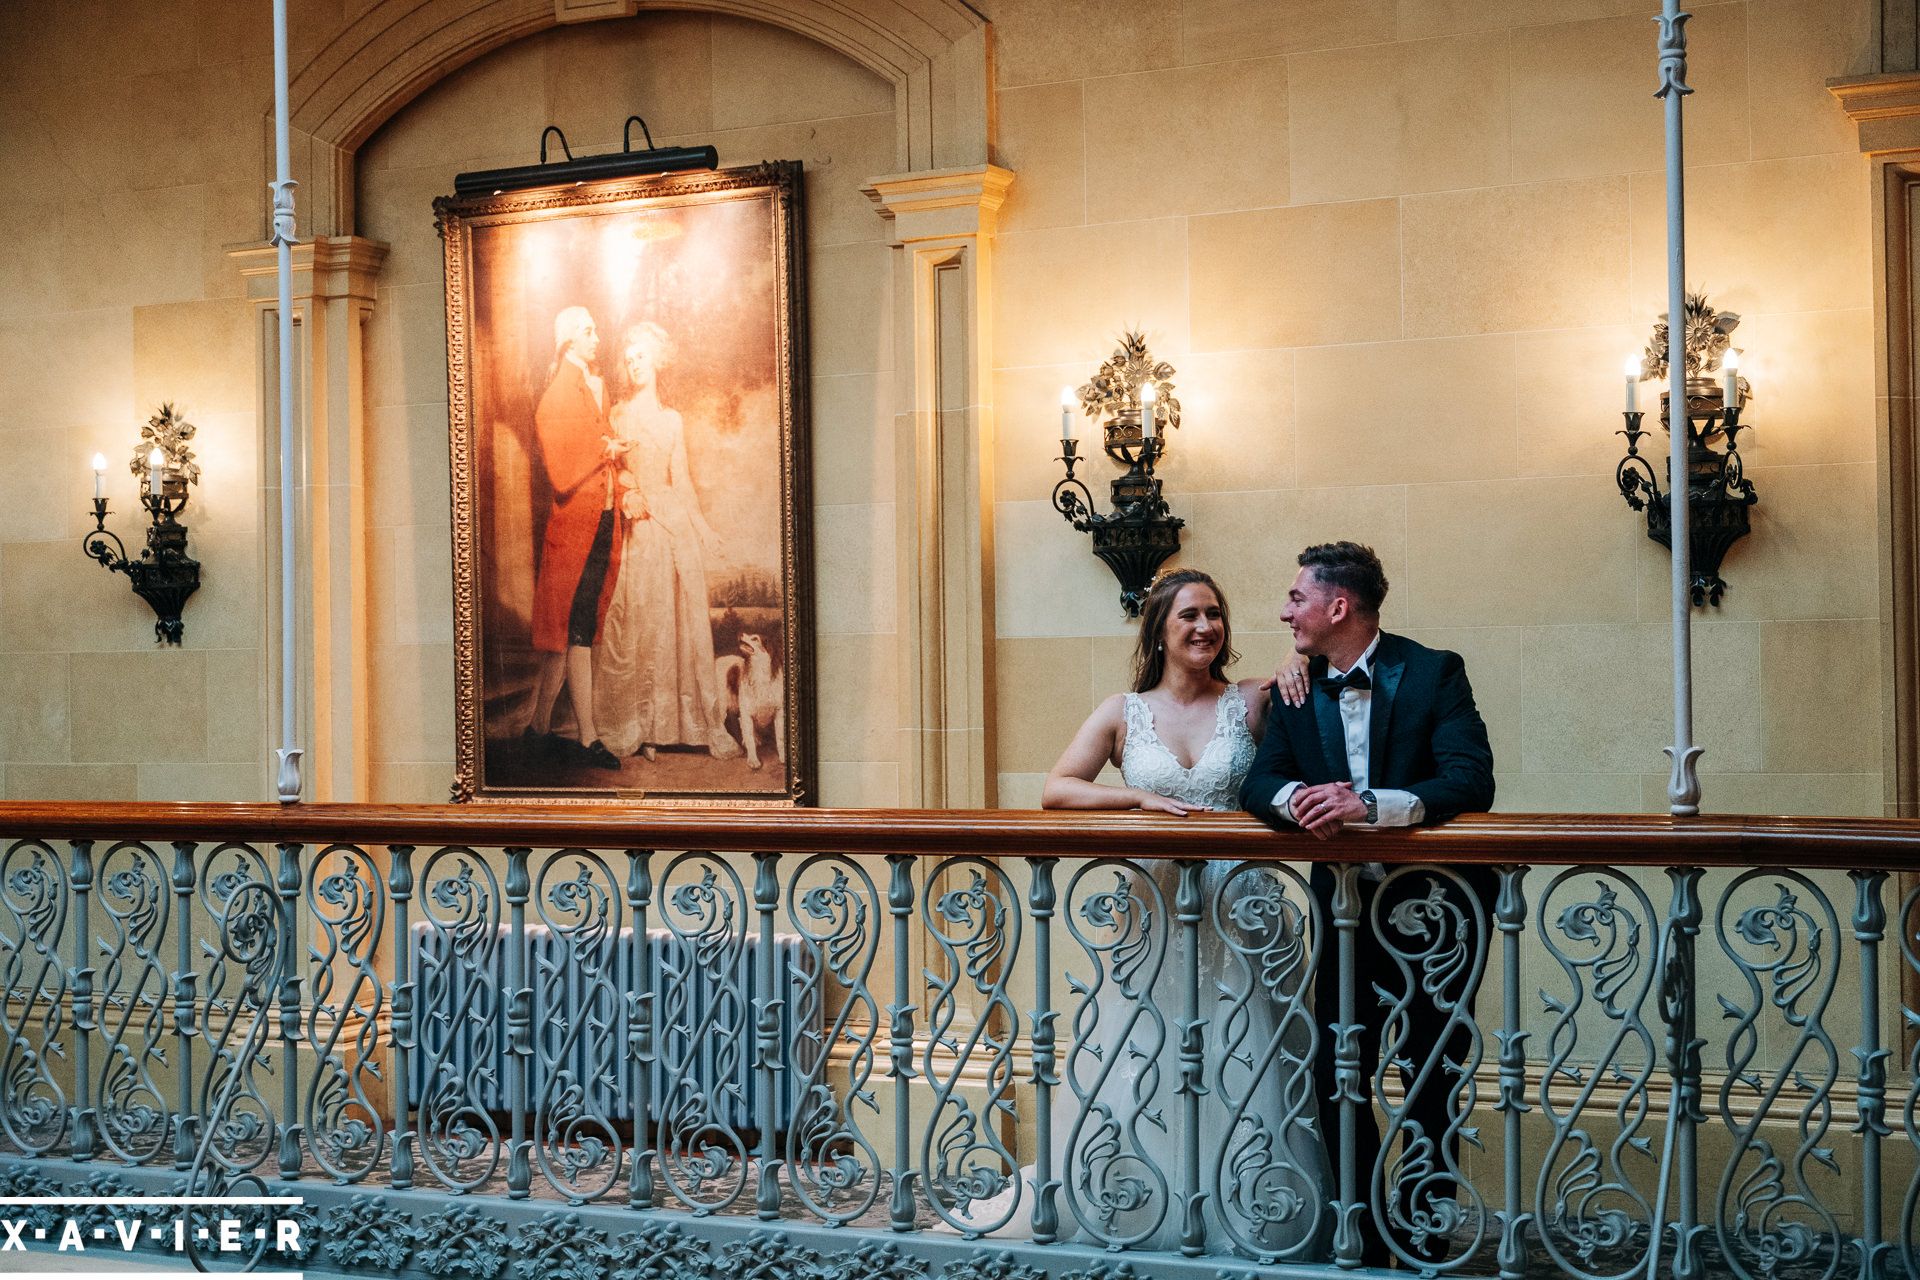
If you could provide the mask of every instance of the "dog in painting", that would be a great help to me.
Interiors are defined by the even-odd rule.
[[[723,712],[732,711],[738,714],[739,738],[751,769],[760,769],[759,734],[762,729],[771,728],[774,740],[774,759],[783,764],[785,759],[784,673],[776,670],[760,635],[748,633],[741,637],[738,654],[724,656],[715,662],[720,681],[726,692]]]

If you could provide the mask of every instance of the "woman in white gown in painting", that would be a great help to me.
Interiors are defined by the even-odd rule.
[[[609,415],[621,461],[617,482],[625,543],[614,594],[594,654],[595,711],[603,742],[616,757],[642,753],[651,761],[660,746],[694,746],[724,758],[742,751],[725,729],[715,659],[706,572],[709,550],[718,542],[703,513],[689,470],[682,415],[660,403],[657,372],[672,359],[671,341],[660,326],[644,321],[628,329],[621,352],[628,393]]]
[[[1053,1151],[1065,1236],[1077,1219],[1081,1240],[1171,1250],[1183,1243],[1179,1176],[1185,1149],[1177,1022],[1186,1016],[1187,944],[1173,913],[1180,870],[1170,859],[1136,863],[1143,877],[1112,864],[1088,868],[1076,892],[1063,889],[1055,952],[1078,985],[1062,995],[1061,1086],[1054,1093]],[[1307,899],[1292,882],[1259,867],[1208,861],[1202,869],[1197,965],[1206,1049],[1197,1139],[1208,1251],[1305,1262],[1329,1258],[1335,1191],[1312,1087],[1313,1016],[1309,1001]],[[1210,576],[1177,569],[1158,578],[1143,606],[1133,691],[1108,697],[1088,718],[1045,781],[1046,808],[1239,811],[1238,795],[1266,720],[1269,679],[1228,680],[1233,658],[1227,603]],[[1296,659],[1277,675],[1282,696],[1296,706],[1307,694],[1304,664]],[[1095,781],[1109,762],[1120,769],[1122,786]]]

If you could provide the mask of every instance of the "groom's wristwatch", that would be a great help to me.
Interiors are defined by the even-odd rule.
[[[1377,824],[1378,818],[1378,806],[1376,794],[1369,788],[1358,793],[1365,806],[1365,823],[1369,825]]]

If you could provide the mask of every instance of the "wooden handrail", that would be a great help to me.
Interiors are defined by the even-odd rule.
[[[818,852],[1223,858],[1742,867],[1783,866],[1845,870],[1920,871],[1920,820],[1862,818],[1531,814],[1471,815],[1439,826],[1393,831],[1355,831],[1324,843],[1299,833],[1277,834],[1241,815],[1197,814],[1182,818],[1147,813],[932,810],[716,808],[668,810],[639,806],[533,805],[312,805],[0,802],[0,849],[19,839],[372,844],[747,850],[798,853]]]

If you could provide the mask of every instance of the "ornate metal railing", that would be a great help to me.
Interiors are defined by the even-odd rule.
[[[1331,1273],[1385,1262],[1431,1275],[1861,1277],[1920,1274],[1920,891],[1893,878],[1920,864],[1920,827],[1894,821],[1478,817],[1430,830],[1354,834],[1325,846],[1226,816],[1115,815],[0,804],[0,1170],[8,1197],[204,1194],[246,1187],[302,1197],[308,1270],[614,1280],[735,1274],[1020,1280]]]

